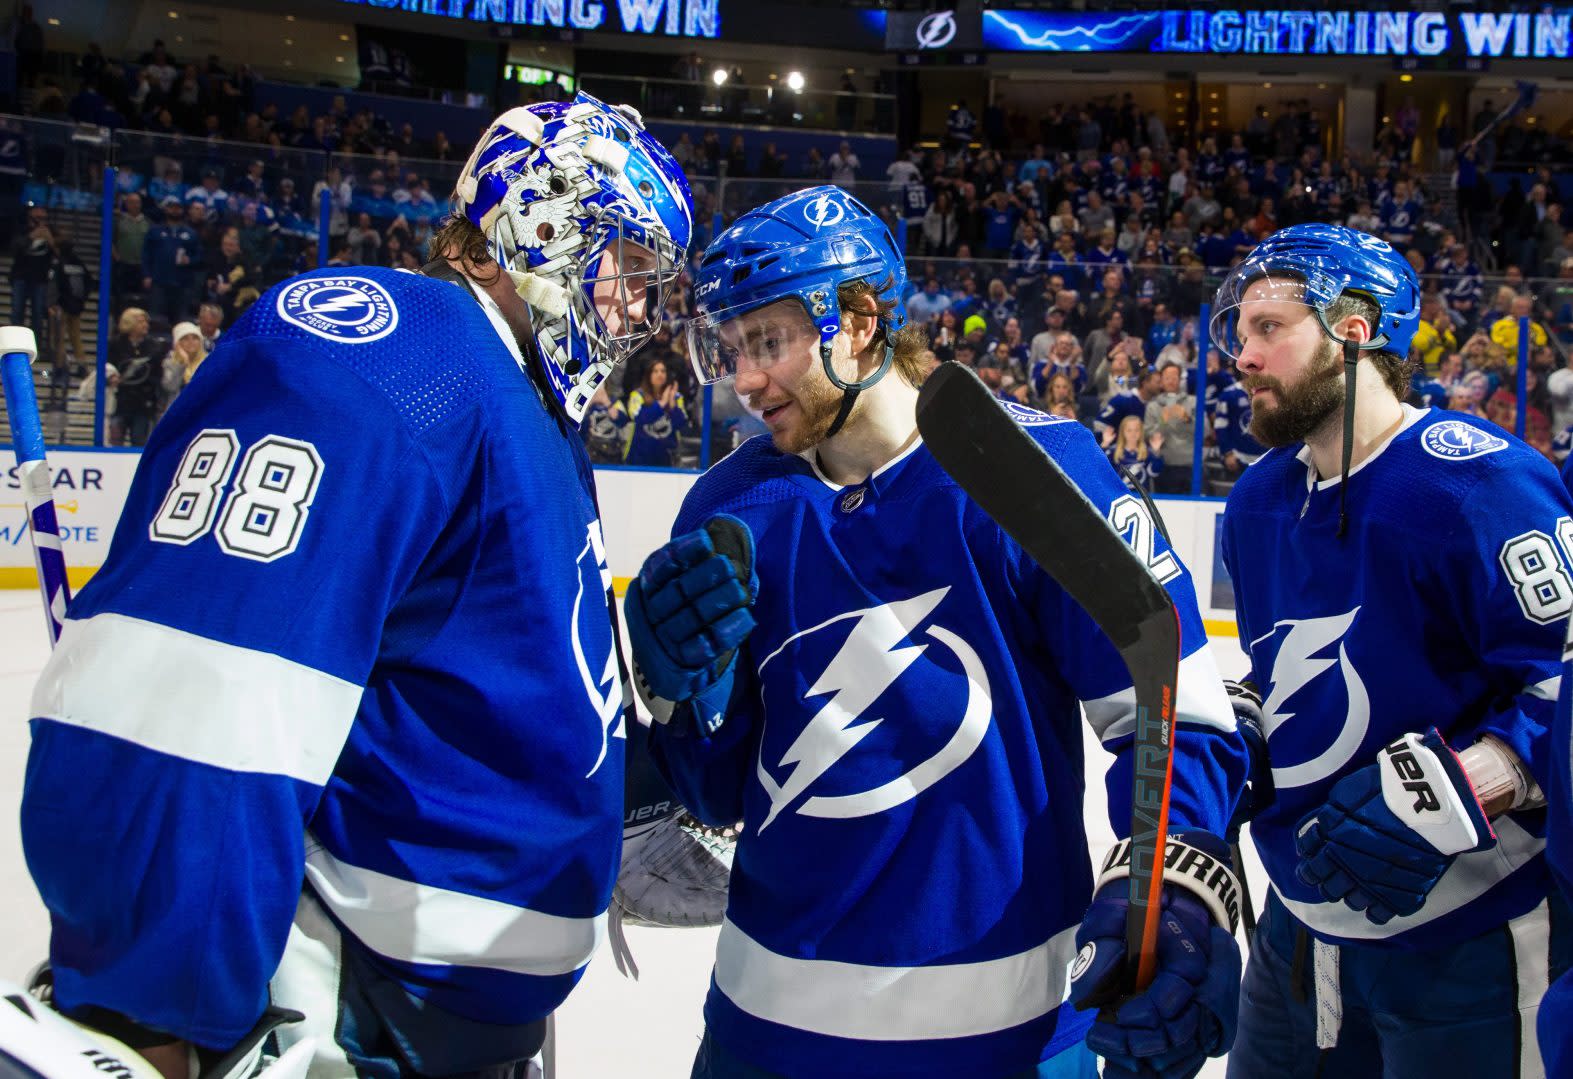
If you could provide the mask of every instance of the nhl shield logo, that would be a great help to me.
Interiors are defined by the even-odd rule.
[[[1505,439],[1480,429],[1460,420],[1447,420],[1430,426],[1422,435],[1422,445],[1426,452],[1435,457],[1446,460],[1463,460],[1481,456],[1507,448],[1508,443]]]
[[[350,343],[368,343],[387,337],[398,325],[398,311],[391,295],[382,285],[370,279],[356,276],[305,279],[291,284],[279,291],[276,306],[279,316],[287,322],[324,339]]]

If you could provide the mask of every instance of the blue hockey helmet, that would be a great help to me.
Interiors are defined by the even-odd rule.
[[[529,307],[553,391],[575,423],[610,370],[644,344],[659,328],[666,297],[678,278],[692,234],[692,196],[680,165],[645,129],[640,114],[629,106],[610,106],[582,92],[570,102],[551,102],[512,109],[497,118],[475,147],[456,185],[455,200],[460,212],[487,235],[491,254],[512,278]]]
[[[1420,320],[1420,287],[1413,267],[1388,241],[1339,225],[1308,223],[1283,228],[1265,239],[1233,269],[1216,292],[1209,330],[1213,343],[1231,359],[1238,359],[1243,342],[1238,331],[1241,304],[1261,300],[1288,300],[1310,306],[1328,337],[1342,344],[1326,319],[1326,310],[1347,291],[1373,302],[1381,314],[1369,341],[1358,344],[1361,351],[1387,351],[1406,357]],[[1247,293],[1264,280],[1266,284],[1248,298]]]
[[[834,385],[853,394],[874,384],[888,371],[894,357],[893,335],[905,322],[906,270],[901,254],[884,222],[859,200],[834,185],[810,187],[744,213],[712,242],[701,260],[692,290],[696,309],[688,325],[690,359],[701,383],[714,383],[736,373],[738,352],[723,331],[729,322],[752,311],[788,298],[798,300],[819,332],[822,365]],[[842,318],[836,290],[841,284],[856,280],[865,281],[885,299],[895,301],[895,309],[881,320],[885,343],[884,361],[874,373],[858,382],[847,383],[833,371],[830,346],[840,331]]]

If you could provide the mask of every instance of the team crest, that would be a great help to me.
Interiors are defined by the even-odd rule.
[[[1347,638],[1361,609],[1357,607],[1338,615],[1279,621],[1269,634],[1251,643],[1252,654],[1271,637],[1277,639],[1263,708],[1265,732],[1273,749],[1272,772],[1278,789],[1318,784],[1336,775],[1357,756],[1370,727],[1371,713],[1370,696],[1362,677],[1349,656]]]
[[[324,339],[350,343],[368,343],[387,337],[398,325],[398,311],[390,293],[378,283],[363,276],[309,278],[292,283],[280,290],[276,305],[277,312],[285,321]]]
[[[907,599],[846,612],[790,637],[758,664],[767,716],[756,763],[756,776],[770,804],[758,828],[761,834],[784,813],[824,819],[851,819],[876,815],[911,801],[967,762],[981,745],[991,725],[993,710],[989,679],[979,655],[966,640],[930,619],[950,589],[944,587]]]
[[[572,654],[584,693],[599,718],[599,751],[585,778],[593,776],[605,762],[611,739],[627,737],[624,724],[627,687],[619,677],[620,667],[607,606],[612,583],[599,521],[593,521],[588,525],[586,541],[576,560],[579,585],[572,611]]]
[[[1425,451],[1435,457],[1446,460],[1464,460],[1485,455],[1507,448],[1508,442],[1503,438],[1480,429],[1460,420],[1446,420],[1430,426],[1423,432],[1421,440]]]

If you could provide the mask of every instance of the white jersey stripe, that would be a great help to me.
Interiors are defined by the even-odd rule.
[[[548,914],[496,900],[408,881],[340,861],[314,841],[308,841],[305,876],[312,889],[339,921],[365,946],[390,959],[409,963],[491,969],[533,976],[552,976],[572,973],[586,965],[606,934],[606,916],[577,918]]]
[[[1514,963],[1517,974],[1517,997],[1520,1025],[1519,1079],[1544,1079],[1545,1071],[1537,1036],[1537,1018],[1541,1000],[1549,987],[1550,949],[1550,919],[1548,901],[1542,901],[1536,908],[1527,914],[1509,921],[1508,926],[1514,951]]]
[[[100,732],[170,756],[232,771],[281,775],[318,786],[326,784],[357,714],[363,687],[274,654],[228,644],[141,619],[115,614],[101,614],[85,619],[66,619],[61,637],[33,692],[32,717]]]
[[[718,941],[714,983],[739,1009],[767,1021],[828,1036],[871,1041],[909,1041],[970,1037],[1008,1029],[1049,1014],[1064,1000],[1069,964],[1076,953],[1074,925],[1031,950],[993,960],[917,967],[889,967],[787,957],[768,950],[726,919]]]
[[[1207,727],[1225,731],[1235,730],[1236,722],[1210,644],[1203,644],[1180,662],[1176,706],[1176,721],[1184,725]],[[1095,700],[1082,702],[1087,720],[1100,740],[1106,743],[1132,733],[1135,722],[1135,697],[1133,687]]]
[[[1288,898],[1273,885],[1288,910],[1303,923],[1317,932],[1350,940],[1372,940],[1389,938],[1462,908],[1482,896],[1545,850],[1545,840],[1529,833],[1506,815],[1492,821],[1499,843],[1489,850],[1460,855],[1442,876],[1419,911],[1411,915],[1395,917],[1383,925],[1372,924],[1362,911],[1355,911],[1342,902],[1307,902]]]

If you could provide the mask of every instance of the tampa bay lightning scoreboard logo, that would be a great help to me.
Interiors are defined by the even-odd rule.
[[[372,279],[355,276],[307,278],[285,286],[278,294],[275,310],[282,319],[319,337],[334,341],[352,343],[369,343],[387,337],[397,326],[399,318],[397,306],[387,289]]]
[[[843,613],[791,636],[758,665],[766,714],[755,775],[770,803],[758,829],[762,833],[787,812],[814,818],[845,819],[873,816],[912,800],[970,760],[990,728],[993,712],[989,679],[980,658],[968,641],[930,619],[950,589],[945,587],[907,599]]]
[[[1424,431],[1421,438],[1422,445],[1426,452],[1435,457],[1445,460],[1464,460],[1486,455],[1507,448],[1509,443],[1503,438],[1459,420],[1446,420],[1433,424]]]
[[[954,10],[942,10],[928,13],[918,23],[915,34],[915,41],[920,50],[942,49],[949,45],[956,37],[957,27]]]

